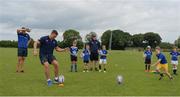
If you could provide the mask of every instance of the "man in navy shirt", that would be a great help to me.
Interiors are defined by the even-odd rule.
[[[96,35],[92,35],[92,38],[90,42],[89,41],[90,50],[91,56],[90,54],[91,65],[90,70],[92,70],[93,64],[94,62],[95,70],[98,71],[98,66],[99,54],[100,46],[100,42],[97,40]]]
[[[173,66],[173,74],[176,75],[177,75],[177,71],[178,61],[178,57],[180,54],[177,50],[177,47],[174,47],[170,54],[171,56],[171,63]]]
[[[50,78],[50,73],[49,64],[53,64],[54,67],[55,77],[54,79],[55,83],[59,83],[58,75],[59,71],[59,64],[54,55],[53,54],[54,48],[57,52],[61,52],[66,50],[67,49],[63,49],[59,47],[58,46],[57,41],[54,39],[57,37],[58,33],[56,30],[53,30],[49,36],[45,36],[40,38],[39,40],[34,43],[34,55],[37,55],[37,45],[40,44],[40,50],[39,55],[41,63],[44,67],[45,71],[45,74],[47,81],[48,86],[51,86],[52,84],[52,80]]]
[[[18,41],[18,62],[16,72],[22,72],[23,73],[24,72],[23,65],[25,60],[25,56],[26,58],[28,54],[28,45],[30,41],[30,37],[28,33],[26,32],[30,32],[30,29],[23,27],[21,29],[17,29]]]

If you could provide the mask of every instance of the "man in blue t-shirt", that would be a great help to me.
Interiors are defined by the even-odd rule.
[[[30,41],[30,37],[28,33],[26,32],[30,32],[30,29],[28,28],[22,27],[21,29],[17,29],[18,41],[18,63],[16,69],[17,67],[16,72],[20,72],[23,73],[24,71],[23,64],[24,66],[25,57],[27,57],[28,53],[28,45]]]
[[[165,73],[169,78],[170,79],[172,80],[173,78],[169,72],[168,71],[168,65],[167,60],[164,54],[162,53],[161,52],[161,48],[160,47],[156,47],[155,52],[156,50],[156,54],[158,61],[153,65],[151,66],[156,66],[156,70],[159,74],[160,72],[160,76],[159,80],[161,80],[164,76]],[[161,68],[163,71],[164,72],[161,72]]]
[[[151,62],[152,53],[151,48],[150,46],[147,46],[147,50],[144,52],[145,66],[145,72],[150,72]]]
[[[54,55],[53,54],[54,48],[57,52],[61,52],[66,50],[67,49],[63,49],[59,47],[58,46],[57,41],[54,39],[58,36],[58,32],[55,30],[53,30],[49,36],[45,36],[40,38],[39,40],[34,43],[34,55],[37,55],[37,46],[39,43],[40,47],[39,55],[41,63],[44,66],[45,70],[45,74],[47,81],[47,85],[50,86],[52,85],[52,80],[50,78],[50,71],[49,64],[53,64],[54,68],[55,76],[54,81],[55,83],[59,83],[59,77],[58,79],[59,71],[59,64]]]
[[[180,54],[177,50],[177,47],[174,47],[172,51],[171,53],[170,51],[171,59],[171,63],[173,66],[173,74],[176,75],[177,75],[177,71],[178,61],[178,57]]]
[[[90,51],[91,55],[90,56],[91,63],[90,67],[91,65],[90,69],[92,72],[92,68],[94,64],[95,70],[96,71],[98,71],[98,67],[99,53],[100,47],[100,43],[97,39],[96,35],[92,35],[92,38],[90,42],[89,41]]]

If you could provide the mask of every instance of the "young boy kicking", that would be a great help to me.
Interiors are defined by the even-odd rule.
[[[77,43],[76,39],[74,42],[73,40],[73,44],[70,48],[70,52],[71,62],[71,72],[75,71],[76,73],[77,71],[77,60],[78,48],[76,47]]]
[[[156,55],[158,59],[158,61],[152,66],[156,66],[157,73],[158,71],[160,73],[160,77],[159,80],[161,80],[164,76],[165,73],[169,78],[171,81],[173,78],[168,71],[168,65],[165,55],[161,53],[161,51],[160,47],[156,47],[155,52],[156,50]],[[160,71],[162,68],[163,72]]]
[[[85,47],[82,53],[82,56],[84,64],[84,68],[83,72],[89,72],[89,64],[90,56],[90,52],[89,48],[90,48],[88,44],[85,44]]]
[[[178,51],[177,53],[177,47],[174,47],[171,53],[170,52],[171,58],[171,63],[173,66],[173,74],[176,75],[177,75],[177,69],[178,61],[178,57],[180,54]]]
[[[108,53],[106,49],[106,46],[104,44],[102,47],[102,51],[101,49],[99,53],[100,53],[99,69],[99,72],[103,71],[101,69],[102,65],[105,73],[106,71],[106,67],[105,66],[107,63],[107,53]]]
[[[152,53],[151,48],[150,46],[147,46],[147,50],[144,52],[145,66],[145,72],[150,72],[151,62]]]

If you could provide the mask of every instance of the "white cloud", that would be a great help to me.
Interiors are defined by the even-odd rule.
[[[17,40],[15,33],[16,29],[22,26],[27,26],[33,29],[31,35],[32,38],[36,39],[42,35],[46,35],[53,29],[57,29],[61,34],[64,30],[72,28],[80,31],[82,36],[91,31],[97,32],[100,36],[105,30],[110,29],[121,29],[125,31],[132,33],[130,34],[149,32],[157,32],[163,37],[163,41],[174,42],[175,38],[180,35],[180,0],[25,0],[27,1],[19,0],[5,0],[7,1],[2,0],[0,3],[0,39],[8,39]],[[59,36],[60,41],[63,38]]]

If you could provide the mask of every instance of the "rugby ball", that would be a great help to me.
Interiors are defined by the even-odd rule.
[[[118,75],[116,79],[118,84],[122,84],[123,82],[123,76],[119,75]]]
[[[62,84],[63,84],[65,79],[63,75],[60,75],[59,78],[59,83]]]

